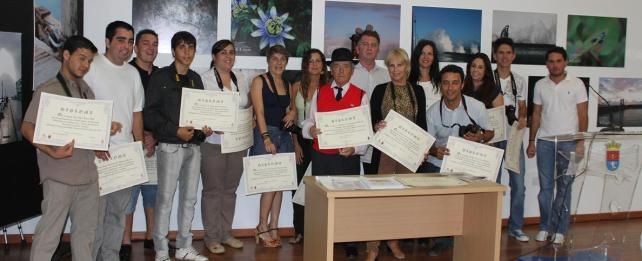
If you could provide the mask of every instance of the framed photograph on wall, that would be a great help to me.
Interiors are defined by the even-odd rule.
[[[34,91],[40,85],[50,79],[55,77],[60,68],[61,63],[59,53],[66,39],[72,35],[83,35],[83,0],[74,1],[72,0],[34,0],[34,24],[33,87]]]
[[[569,57],[569,65],[574,66],[615,67],[625,67],[626,39],[627,19],[623,18],[571,15],[570,15],[568,17],[567,44],[567,50]]]
[[[414,6],[412,9],[412,46],[415,46],[422,39],[432,40],[436,45],[438,50],[440,62],[468,62],[472,56],[480,51],[481,33],[481,10],[430,7]]]
[[[0,31],[0,62],[0,91],[0,145],[19,141],[23,138],[20,132],[20,125],[22,120],[22,46],[21,33]]]
[[[159,40],[158,53],[171,53],[171,38],[176,32],[183,31],[189,32],[195,36],[196,40],[196,54],[210,54],[212,45],[217,41],[217,27],[218,5],[216,0],[190,0],[188,5],[186,1],[175,0],[133,0],[132,11],[132,24],[137,32],[143,29],[153,29],[159,36]]]
[[[281,45],[286,48],[291,57],[301,57],[306,50],[310,49],[311,43],[311,34],[312,0],[270,0],[266,1],[254,0],[231,0],[231,39],[235,44],[237,55],[242,56],[264,56],[266,51],[270,46]]]
[[[610,103],[608,104],[600,98],[598,102],[597,119],[597,126],[602,127],[609,126],[611,116],[616,125],[622,124],[623,127],[642,127],[642,78],[610,78],[607,77],[599,79],[599,93]]]
[[[379,52],[376,59],[384,59],[390,50],[399,47],[400,27],[400,5],[338,2],[326,1],[325,18],[325,27],[324,52],[325,56],[329,58],[334,49],[342,47],[352,49],[355,58],[358,58],[353,45],[352,36],[361,31],[366,30],[374,30],[379,34],[380,38]]]
[[[493,44],[497,39],[508,37],[514,41],[514,46],[516,57],[513,64],[522,64],[541,65],[545,64],[545,55],[548,50],[555,46],[556,40],[557,14],[505,11],[495,10],[493,13],[492,38]]]

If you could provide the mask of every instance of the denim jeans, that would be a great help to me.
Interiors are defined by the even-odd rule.
[[[510,197],[510,214],[508,224],[509,231],[520,229],[523,227],[524,213],[525,190],[525,186],[524,182],[525,178],[525,160],[523,143],[519,152],[520,153],[519,162],[519,174],[507,169],[509,175]],[[497,142],[496,147],[506,150],[507,141]],[[497,179],[497,183],[501,184],[501,175],[503,171],[501,167]]]
[[[179,193],[177,222],[178,230],[176,237],[176,247],[181,248],[191,247],[192,243],[192,238],[191,227],[197,199],[197,193],[200,177],[200,173],[201,153],[199,145],[189,144],[178,144],[160,143],[158,147],[158,159],[157,163],[158,175],[158,185],[155,209],[155,220],[153,236],[156,253],[168,255],[168,240],[166,237],[168,233],[170,224],[170,217],[175,193],[178,185],[180,184]]]
[[[537,162],[540,186],[540,190],[538,197],[540,212],[540,230],[555,233],[567,234],[568,233],[572,183],[573,177],[568,175],[564,175],[569,163],[568,159],[561,155],[560,152],[567,154],[575,150],[576,142],[572,141],[558,142],[549,141],[537,139]]]
[[[155,208],[155,201],[157,189],[157,185],[137,185],[132,187],[131,198],[127,207],[126,215],[127,214],[129,215],[134,213],[135,211],[139,194],[142,195],[143,201],[143,208]]]
[[[267,130],[270,136],[271,141],[275,146],[277,150],[277,153],[283,153],[294,152],[294,147],[292,137],[289,132],[281,130],[277,127],[267,125]],[[269,154],[265,149],[265,145],[264,145],[262,136],[257,126],[253,131],[254,139],[254,143],[250,150],[249,155],[251,156]]]

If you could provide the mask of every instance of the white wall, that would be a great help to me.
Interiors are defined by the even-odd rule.
[[[579,15],[622,17],[627,18],[627,45],[625,68],[568,67],[568,71],[574,75],[591,77],[591,85],[597,86],[599,77],[642,77],[642,33],[639,27],[642,23],[639,12],[642,7],[642,2],[635,0],[574,0],[570,1],[548,0],[531,1],[521,0],[480,0],[476,1],[462,0],[439,1],[435,0],[383,0],[361,1],[348,0],[343,2],[362,2],[396,4],[401,6],[400,46],[411,51],[411,33],[412,6],[424,6],[478,9],[482,9],[482,25],[481,52],[491,53],[492,10],[499,10],[550,13],[556,13],[558,18],[557,29],[557,45],[566,46],[566,38],[567,18],[568,14]],[[132,0],[113,0],[109,1],[85,0],[84,34],[95,43],[99,50],[104,50],[104,30],[106,25],[113,20],[132,21],[131,12]],[[244,196],[243,182],[238,189],[237,207],[234,228],[252,228],[256,226],[258,218],[258,196]],[[537,200],[538,186],[536,165],[534,159],[528,159],[527,163],[526,184],[527,189],[525,216],[530,217],[539,215]],[[325,0],[313,0],[312,29],[312,47],[323,50]],[[220,0],[218,7],[218,39],[230,38],[230,0]],[[264,57],[236,57],[236,68],[262,69],[267,67]],[[547,75],[545,66],[515,65],[513,70],[524,76]],[[290,195],[288,191],[284,195],[280,226],[285,227],[291,226],[292,208],[290,202]],[[597,98],[592,92],[589,98],[589,131],[597,131],[596,124]],[[593,213],[599,211],[599,202],[582,202],[580,212],[585,213]],[[210,55],[198,55],[193,64],[193,68],[207,68],[210,61]],[[135,231],[143,231],[145,225],[141,210],[135,215]],[[173,60],[170,54],[160,54],[155,64],[163,66],[168,64]],[[38,218],[24,222],[23,227],[25,233],[33,233]],[[193,229],[202,229],[199,200],[193,225]],[[294,58],[289,60],[288,69],[300,69],[300,58]],[[601,192],[601,184],[591,181],[591,186],[588,190]],[[642,200],[633,200],[633,210],[642,210]],[[508,207],[509,197],[507,192],[504,207],[504,217],[508,217]],[[17,234],[15,226],[10,228],[9,234]],[[637,189],[635,198],[640,198],[640,189]],[[175,229],[176,225],[174,220],[170,226]],[[508,184],[505,174],[503,184]],[[138,209],[142,208],[140,199]],[[209,45],[213,43],[198,43]]]

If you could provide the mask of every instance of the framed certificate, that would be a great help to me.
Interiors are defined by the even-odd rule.
[[[182,88],[181,105],[180,109],[179,122],[179,127],[192,127],[199,129],[207,126],[216,131],[236,131],[238,126],[237,119],[237,114],[240,97],[238,92],[226,92],[186,88]]]
[[[329,112],[319,112],[315,113],[316,125],[322,132],[318,135],[319,149],[333,149],[353,147],[370,144],[373,134],[369,106],[361,106],[353,108]]]
[[[253,109],[254,108],[250,107],[245,109],[239,109],[237,117],[238,123],[238,127],[237,131],[231,132],[226,132],[221,135],[221,153],[229,153],[241,151],[247,149],[253,145],[253,130],[252,126],[253,118]]]
[[[108,160],[103,160],[96,158],[95,161],[98,171],[99,192],[101,196],[136,185],[148,182],[148,178],[143,151],[142,143],[140,141],[136,142],[111,146],[109,150],[111,158]]]
[[[495,181],[500,167],[504,151],[501,149],[483,144],[466,140],[462,138],[452,136],[448,138],[447,146],[450,155],[444,156],[440,171],[441,173],[458,172],[467,173],[479,177],[485,178],[491,181]]]
[[[243,159],[246,195],[267,192],[289,190],[296,190],[297,186],[295,153],[280,153],[274,155],[270,154],[245,157]]]
[[[77,148],[93,150],[108,150],[109,144],[113,101],[73,98],[46,93],[41,93],[33,140],[34,143],[41,144],[59,146],[65,145],[74,140],[74,147]]]
[[[494,135],[492,139],[487,143],[493,143],[506,140],[506,129],[507,121],[505,113],[505,106],[501,106],[490,109],[487,109],[489,127],[494,131]]]
[[[372,145],[401,164],[405,167],[414,172],[417,170],[424,160],[424,155],[430,148],[435,141],[435,138],[414,123],[391,109],[385,119],[386,127],[375,133],[373,140]]]

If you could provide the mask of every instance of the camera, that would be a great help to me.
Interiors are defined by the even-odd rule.
[[[194,133],[193,136],[189,141],[189,143],[198,144],[199,144],[205,141],[206,137],[205,133],[203,131],[196,129],[194,129]]]
[[[513,125],[514,122],[517,121],[517,117],[515,116],[516,112],[516,110],[515,106],[511,105],[507,105],[509,106],[505,106],[505,111],[508,123],[510,124],[508,125]]]
[[[302,132],[302,129],[298,126],[296,124],[292,124],[292,125],[286,128],[284,122],[281,122],[280,129],[284,131],[287,131],[293,134],[299,135],[300,136]]]
[[[459,136],[463,138],[466,133],[479,133],[477,132],[481,131],[481,127],[475,124],[469,124],[465,126],[459,128]]]

